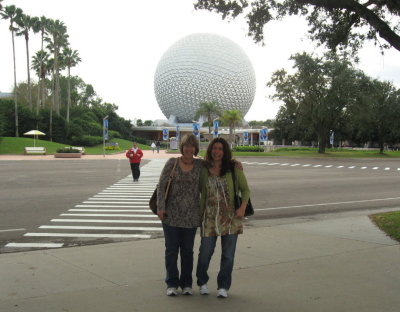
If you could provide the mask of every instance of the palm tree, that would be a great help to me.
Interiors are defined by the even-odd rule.
[[[202,116],[206,117],[208,122],[209,134],[211,134],[211,127],[214,119],[217,117],[221,116],[221,113],[218,106],[217,102],[201,102],[199,108],[196,113],[195,118],[196,119],[197,119],[201,116]]]
[[[38,76],[39,80],[39,87],[38,96],[41,100],[42,101],[38,100],[36,108],[36,113],[38,116],[39,110],[39,106],[42,107],[44,106],[46,93],[45,92],[45,80],[48,70],[46,67],[47,62],[48,64],[49,55],[47,52],[43,51],[39,51],[33,56],[32,63],[32,69],[34,69]]]
[[[46,27],[48,33],[44,39],[49,43],[48,47],[54,56],[54,107],[56,111],[57,115],[60,115],[60,103],[61,99],[60,92],[60,82],[59,78],[60,74],[60,61],[59,63],[60,56],[60,52],[62,48],[68,46],[68,40],[67,28],[64,23],[59,20],[52,20],[50,19]]]
[[[16,72],[15,49],[14,37],[14,33],[17,29],[14,26],[14,24],[22,14],[22,10],[19,8],[17,8],[13,5],[9,5],[11,6],[6,6],[0,13],[1,17],[6,20],[10,19],[10,23],[9,30],[11,31],[12,37],[13,56],[14,72],[14,91],[15,117],[15,136],[18,137],[19,135],[18,114],[17,93]]]
[[[23,14],[22,14],[18,20],[16,20],[17,25],[18,23],[19,28],[17,32],[17,36],[24,36],[26,45],[27,65],[28,90],[28,102],[30,110],[32,111],[32,94],[31,90],[30,71],[30,67],[29,63],[30,59],[29,54],[29,33],[32,28],[37,21],[38,21],[38,17],[30,17],[29,15]]]
[[[44,51],[43,47],[45,34],[47,34],[46,30],[46,26],[48,22],[47,18],[43,16],[42,16],[34,23],[33,28],[34,33],[36,33],[40,32],[41,36],[41,52],[40,62],[37,67],[42,69],[45,68],[43,62],[45,62],[45,59],[43,59],[43,55]],[[40,86],[39,88],[37,102],[36,111],[38,114],[39,108],[44,106],[45,97],[44,86],[44,77],[43,80],[40,80]],[[45,72],[43,76],[42,73],[39,77],[45,76]],[[48,55],[46,52],[47,57],[48,59]]]
[[[69,120],[70,110],[71,104],[71,96],[70,75],[70,68],[76,66],[80,61],[81,63],[81,58],[80,58],[77,50],[71,50],[73,49],[66,47],[68,48],[64,48],[63,53],[63,55],[64,61],[68,71],[68,95],[67,112],[67,116],[66,120],[68,124]]]
[[[235,128],[236,127],[240,124],[241,124],[243,117],[242,118],[242,113],[238,110],[225,110],[222,116],[222,121],[228,125],[229,127],[230,138],[230,142],[231,144],[234,142],[233,137],[234,132]]]

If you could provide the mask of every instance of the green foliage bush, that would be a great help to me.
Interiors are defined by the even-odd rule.
[[[71,147],[66,147],[64,148],[60,148],[55,151],[58,153],[80,153],[80,151]]]
[[[262,147],[256,146],[237,146],[233,148],[233,151],[238,152],[264,152],[264,149]]]
[[[94,136],[85,135],[78,137],[76,136],[72,137],[71,144],[71,145],[84,146],[94,146],[102,143],[103,142],[103,138],[99,136]]]
[[[280,148],[273,150],[277,152],[290,151],[317,151],[318,149],[319,148],[303,147],[283,147],[285,148]]]
[[[113,130],[109,130],[108,132],[109,140],[111,140],[117,138],[122,138],[121,134],[117,131]]]
[[[117,151],[122,149],[117,145],[115,146],[106,146],[105,149],[108,150],[117,150]]]

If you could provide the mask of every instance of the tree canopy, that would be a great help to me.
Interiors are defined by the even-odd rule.
[[[307,19],[309,26],[309,32],[312,39],[332,50],[339,48],[351,48],[354,53],[362,46],[365,40],[371,40],[382,49],[392,47],[400,51],[400,0],[394,0],[284,0],[280,1],[274,0],[198,0],[194,5],[196,9],[203,9],[220,13],[223,19],[228,18],[235,18],[240,15],[244,15],[248,25],[248,35],[254,38],[255,42],[262,42],[264,38],[264,27],[269,21],[281,19],[286,16],[295,15],[303,16]],[[383,38],[384,42],[380,42],[379,38]]]

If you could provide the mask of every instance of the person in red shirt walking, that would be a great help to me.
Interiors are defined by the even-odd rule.
[[[133,179],[134,182],[138,182],[140,175],[140,166],[141,158],[143,157],[143,153],[141,149],[138,147],[136,142],[133,142],[133,147],[126,152],[126,156],[129,160],[131,168]]]

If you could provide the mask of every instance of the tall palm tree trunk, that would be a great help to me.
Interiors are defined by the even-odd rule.
[[[12,29],[11,34],[12,32],[12,37],[13,55],[14,75],[14,95],[15,113],[15,136],[18,137],[19,137],[19,131],[18,116],[18,112],[17,93],[16,72],[16,67],[15,48],[14,36],[14,32]]]
[[[68,124],[69,122],[70,113],[71,99],[71,92],[70,75],[70,67],[68,67],[68,98],[67,109],[67,113],[66,120]]]
[[[28,34],[25,34],[26,49],[27,61],[27,69],[28,87],[28,99],[29,107],[31,111],[33,110],[32,99],[31,85],[30,76],[29,56],[29,39]]]

